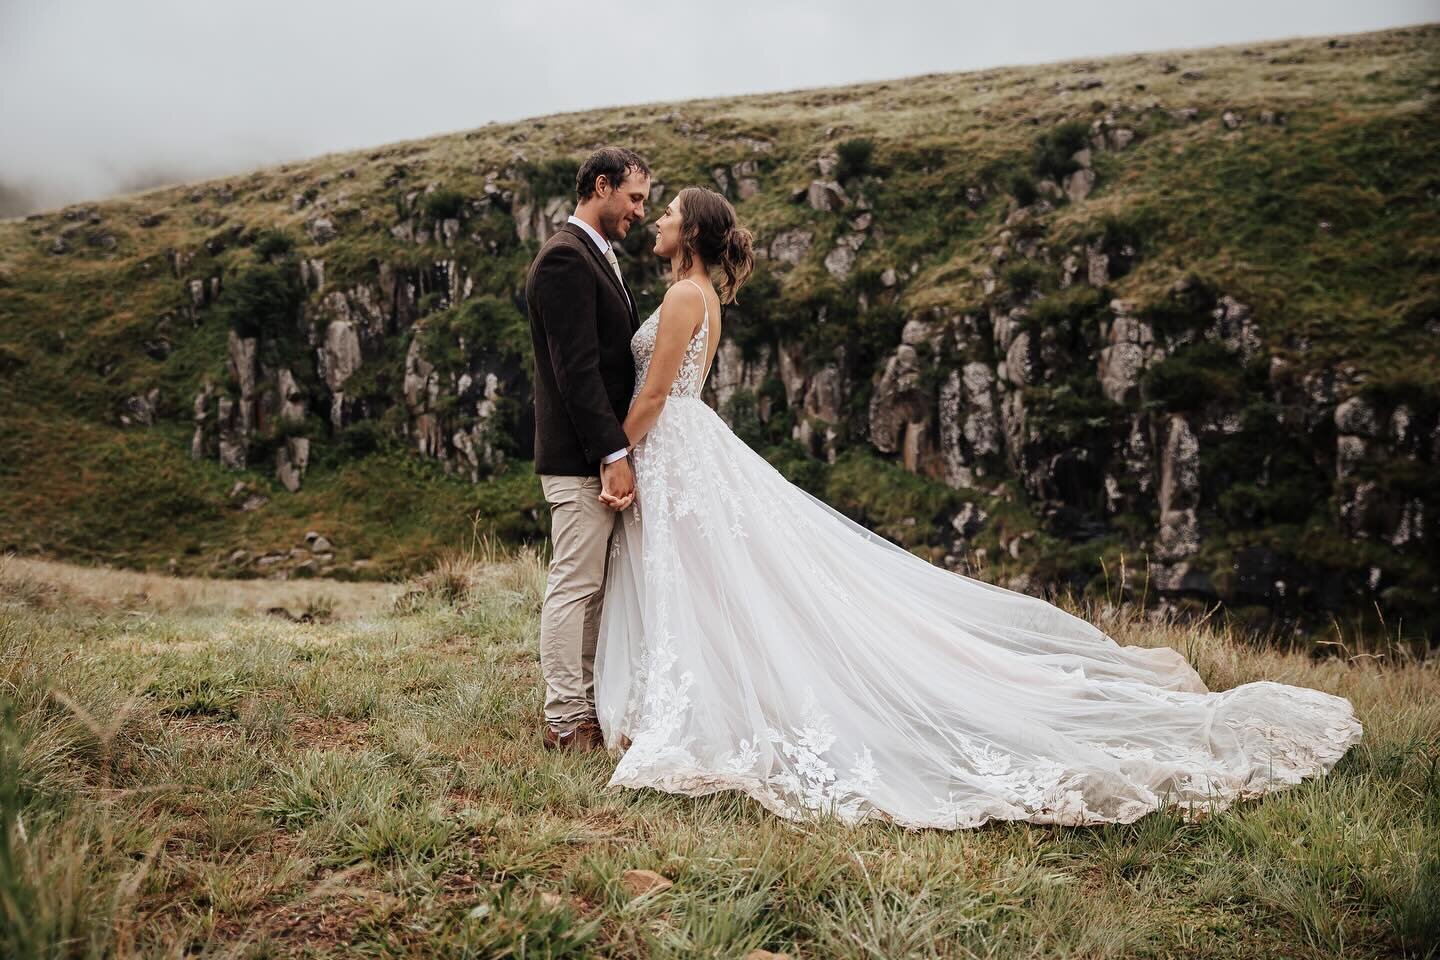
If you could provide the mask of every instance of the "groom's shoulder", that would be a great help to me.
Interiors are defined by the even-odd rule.
[[[540,257],[550,252],[565,251],[583,252],[583,244],[591,241],[568,223],[563,225],[545,241],[540,250]]]
[[[565,229],[561,229],[545,241],[533,262],[532,269],[544,264],[548,266],[556,266],[566,263],[579,263],[584,261],[584,249],[581,245],[582,238]]]

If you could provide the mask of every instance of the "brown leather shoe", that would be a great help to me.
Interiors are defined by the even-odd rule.
[[[542,742],[545,749],[550,750],[584,752],[603,750],[603,736],[598,723],[591,721],[582,721],[569,732],[562,734],[558,733],[548,724],[544,731]]]

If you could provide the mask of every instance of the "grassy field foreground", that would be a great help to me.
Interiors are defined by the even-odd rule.
[[[1353,699],[1367,734],[1329,778],[1192,823],[1157,814],[1124,828],[1074,829],[1005,824],[953,833],[786,823],[729,794],[697,800],[608,789],[609,757],[552,756],[540,750],[536,623],[545,570],[539,556],[486,553],[455,560],[403,587],[312,582],[261,591],[0,559],[0,955],[7,957],[255,956],[510,957],[743,957],[756,949],[802,957],[1434,957],[1440,937],[1440,670],[1399,654],[1338,652],[1324,662],[1261,648],[1209,627],[1160,624],[1111,612],[1102,622],[1122,642],[1183,649],[1213,688],[1263,678],[1312,685]],[[637,895],[648,869],[672,882]]]

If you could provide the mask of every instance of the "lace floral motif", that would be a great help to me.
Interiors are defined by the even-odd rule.
[[[639,667],[644,679],[636,687],[626,714],[639,717],[633,741],[617,768],[616,777],[626,768],[639,770],[653,764],[673,764],[692,765],[696,762],[689,752],[687,740],[676,740],[690,704],[689,692],[694,683],[693,673],[684,670],[678,677],[671,675],[677,659],[673,639],[663,618],[656,626],[656,641],[642,656]]]
[[[765,737],[788,761],[779,773],[769,775],[764,781],[778,800],[799,805],[812,812],[834,815],[846,820],[855,821],[869,805],[867,795],[878,779],[878,772],[869,748],[861,743],[848,770],[848,776],[840,777],[830,759],[835,742],[830,719],[816,704],[813,691],[807,689],[802,713],[803,725],[784,734],[772,728],[765,731]]]

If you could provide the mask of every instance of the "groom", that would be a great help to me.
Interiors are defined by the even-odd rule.
[[[579,169],[576,182],[578,206],[568,222],[545,243],[530,268],[525,291],[535,356],[535,464],[552,517],[552,560],[540,619],[540,662],[546,688],[544,746],[548,749],[588,751],[604,746],[595,713],[593,671],[608,548],[618,512],[634,501],[634,479],[622,426],[635,384],[630,340],[639,324],[633,297],[624,282],[613,247],[643,215],[650,188],[650,170],[642,158],[630,150],[608,147],[595,151]]]

